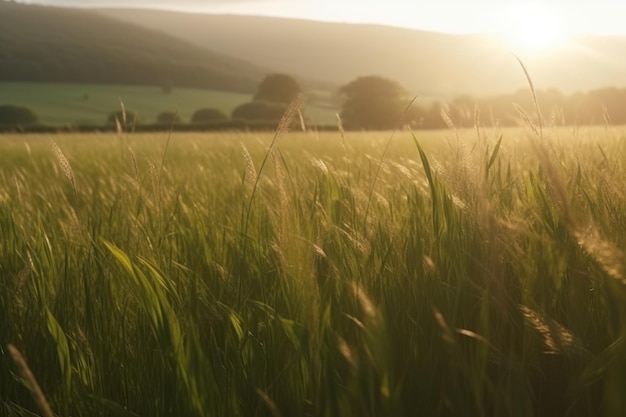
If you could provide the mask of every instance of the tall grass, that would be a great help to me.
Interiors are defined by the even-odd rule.
[[[56,415],[135,416],[389,416],[416,415],[615,416],[626,412],[626,301],[623,253],[626,247],[626,201],[623,133],[543,127],[540,153],[531,130],[456,130],[414,134],[399,130],[391,143],[389,133],[283,133],[279,142],[271,134],[161,135],[127,135],[122,149],[111,135],[56,136],[52,151],[47,137],[5,136],[0,141],[0,416],[42,414],[42,397]],[[33,396],[34,383],[23,376],[26,364],[42,394]]]

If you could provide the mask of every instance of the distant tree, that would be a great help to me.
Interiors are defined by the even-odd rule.
[[[164,111],[166,112],[162,112],[157,115],[157,122],[163,124],[181,123],[183,121],[182,120],[180,116],[177,112],[168,111]]]
[[[430,106],[425,112],[422,127],[426,129],[439,129],[446,128],[447,126],[442,116],[442,110],[445,106],[441,102],[435,101]]]
[[[287,105],[302,91],[296,80],[291,76],[284,74],[270,74],[265,77],[258,87],[257,92],[253,99],[255,101],[264,101],[274,103],[279,103]]]
[[[18,126],[22,125],[28,125],[36,123],[38,119],[36,114],[30,109],[25,107],[10,105],[0,105],[0,125]]]
[[[411,107],[408,110],[404,118],[404,124],[409,126],[413,128],[422,128],[425,120],[425,116],[426,110],[418,104],[413,103]]]
[[[340,88],[340,92],[345,98],[341,113],[342,122],[347,129],[389,129],[394,127],[408,103],[404,101],[405,91],[397,82],[378,76],[365,76],[357,79]]]
[[[121,126],[125,128],[129,128],[138,125],[138,116],[136,112],[128,110],[123,111],[119,110],[109,114],[107,121],[110,124],[115,124],[117,119]]]
[[[191,118],[191,122],[194,123],[220,122],[228,120],[228,116],[220,110],[212,108],[203,108],[194,112]]]
[[[232,120],[261,121],[270,121],[274,122],[280,120],[285,110],[286,105],[263,101],[254,101],[252,102],[244,103],[233,110],[232,115]]]

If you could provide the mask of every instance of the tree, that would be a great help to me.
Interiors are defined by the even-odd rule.
[[[252,102],[244,103],[233,110],[232,115],[232,120],[261,121],[269,121],[276,122],[280,120],[285,110],[285,105],[263,101],[254,101]]]
[[[341,111],[341,116],[344,126],[349,129],[389,129],[394,127],[408,103],[404,102],[405,89],[396,82],[380,76],[366,76],[360,77],[341,88],[340,93],[346,98]]]
[[[0,105],[0,125],[14,126],[18,126],[29,125],[36,123],[38,119],[37,115],[30,109],[25,107],[10,105]]]
[[[220,122],[228,120],[228,116],[220,110],[212,108],[203,108],[194,112],[191,119],[191,123],[201,123],[216,122]]]
[[[169,125],[173,123],[181,123],[182,120],[180,116],[177,112],[167,111],[163,112],[162,112],[157,115],[157,122],[161,124],[165,124]]]
[[[301,92],[301,88],[294,78],[288,75],[282,74],[270,74],[265,77],[258,87],[257,92],[253,99],[255,101],[265,101],[273,103],[279,103],[287,105]]]

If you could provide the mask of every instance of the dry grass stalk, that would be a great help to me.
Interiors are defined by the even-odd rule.
[[[124,103],[121,99],[119,99],[121,110],[123,121],[123,125],[126,126],[127,124],[127,118],[126,111]]]
[[[452,130],[456,130],[456,127],[449,114],[449,110],[450,110],[448,105],[445,105],[441,107],[440,111],[440,115],[442,119],[448,128]]]
[[[273,417],[279,417],[282,415],[281,414],[276,404],[269,396],[269,395],[262,390],[258,388],[257,388],[256,392],[261,398],[265,404],[268,408],[270,412]]]
[[[345,132],[343,124],[343,122],[339,113],[335,113],[337,121],[337,125],[342,141],[342,145],[344,148],[345,151]]]
[[[348,363],[353,370],[357,370],[357,363],[353,353],[345,339],[338,335],[338,348],[340,353]]]
[[[455,342],[454,336],[443,315],[437,308],[433,308],[433,312],[436,320],[438,324],[442,331],[441,335],[444,341],[450,344],[454,344]]]
[[[116,126],[116,132],[119,136],[120,135],[123,133],[123,129],[121,124],[117,116],[114,117],[114,118]]]
[[[367,205],[365,211],[363,224],[367,227],[371,203],[374,192],[382,167],[391,145],[392,140],[398,130],[403,126],[405,118],[413,104],[417,98],[415,95],[408,103],[395,124],[390,136],[385,145],[385,147],[381,156],[368,194]]]
[[[130,154],[133,166],[134,175],[136,180],[140,179],[139,178],[139,171],[136,156],[131,146],[129,144],[128,146],[128,150]]]
[[[285,111],[278,125],[272,145],[274,145],[280,135],[288,132],[294,118],[296,114],[299,114],[304,105],[306,96],[302,93],[299,93],[289,105]]]
[[[541,140],[543,140],[543,123],[541,111],[537,97],[535,88],[531,77],[525,65],[521,59],[516,55],[514,55],[516,59],[519,63],[524,73],[530,88],[538,120],[539,135]]]
[[[359,302],[361,308],[367,317],[371,320],[375,320],[377,317],[377,312],[373,302],[370,299],[365,293],[365,292],[361,286],[353,281],[352,286],[353,293],[355,297]]]
[[[300,125],[300,127],[303,132],[305,132],[307,131],[304,117],[302,112],[299,108],[297,112],[298,114]]]
[[[15,346],[9,344],[7,347],[11,356],[17,367],[19,373],[28,385],[34,399],[44,417],[55,417],[46,398],[43,393],[37,381],[23,356]]]
[[[69,181],[72,187],[75,197],[77,197],[77,190],[75,178],[74,173],[68,160],[60,148],[54,140],[50,139],[50,145],[54,154],[58,164],[64,174]]]
[[[246,175],[251,185],[257,182],[257,174],[255,166],[251,156],[249,152],[244,144],[240,142],[240,145],[242,149],[244,158],[246,163]]]
[[[271,155],[275,170],[276,176],[276,187],[279,195],[278,216],[278,237],[281,247],[284,243],[284,237],[287,229],[288,211],[289,202],[286,187],[286,178],[287,176],[285,170],[282,165],[282,160],[274,152]]]
[[[520,305],[520,310],[527,321],[542,337],[542,341],[544,346],[545,352],[551,354],[560,353],[563,348],[568,349],[580,345],[571,332],[562,325],[554,320],[545,317],[526,306]]]
[[[273,138],[266,152],[255,179],[250,197],[248,202],[243,230],[245,235],[247,231],[249,221],[253,202],[258,188],[261,175],[269,157],[273,152],[276,145],[277,145],[282,134],[287,133],[294,117],[303,107],[305,100],[305,94],[299,93],[289,105],[285,111],[278,125]]]
[[[548,148],[544,140],[543,127],[544,124],[539,103],[533,81],[526,67],[520,58],[516,56],[515,57],[522,68],[530,88],[538,122],[538,126],[534,125],[524,111],[518,108],[526,123],[532,128],[539,139],[538,141],[531,137],[531,143],[536,153],[545,169],[551,189],[555,194],[557,204],[563,217],[564,222],[572,234],[576,234],[578,229],[571,215],[571,211],[568,202],[567,193],[563,182],[555,167]]]
[[[597,230],[591,230],[584,232],[575,232],[575,236],[578,242],[596,261],[609,276],[621,282],[626,285],[626,274],[624,270],[624,265],[626,258],[623,252],[613,244],[602,238]]]

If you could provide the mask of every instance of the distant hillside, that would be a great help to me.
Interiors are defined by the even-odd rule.
[[[486,95],[513,91],[526,86],[525,78],[511,51],[500,42],[489,37],[476,35],[460,36],[372,25],[330,23],[278,18],[224,15],[204,15],[157,11],[133,10],[101,10],[104,15],[159,30],[216,51],[243,58],[259,66],[269,66],[306,77],[343,84],[360,75],[379,74],[395,79],[416,94],[449,97],[463,93]],[[626,38],[598,37],[580,38],[569,48],[538,57],[522,56],[539,89],[557,88],[567,92],[610,86],[626,86]]]
[[[0,81],[62,82],[85,83],[156,85],[182,87],[189,87],[248,93],[253,92],[266,71],[240,60],[223,55],[154,30],[108,18],[92,11],[17,4],[0,1]]]

